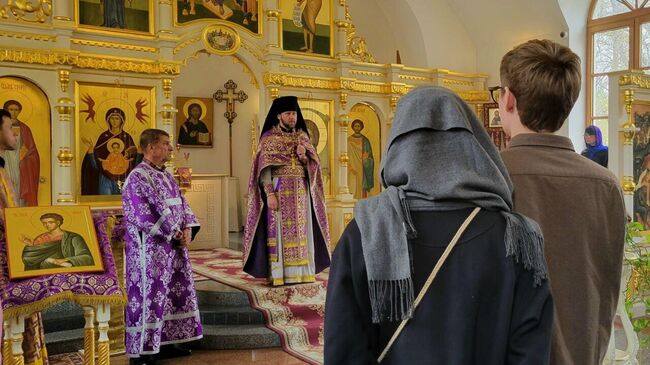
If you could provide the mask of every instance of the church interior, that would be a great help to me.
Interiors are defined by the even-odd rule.
[[[69,217],[92,217],[89,231],[100,251],[113,257],[101,270],[114,271],[116,292],[91,295],[57,293],[47,286],[35,294],[25,289],[35,277],[27,272],[13,272],[10,248],[6,249],[12,276],[2,293],[4,315],[3,364],[29,364],[21,347],[26,317],[41,313],[47,354],[34,364],[82,364],[128,364],[125,349],[124,237],[119,227],[123,215],[121,191],[141,152],[138,140],[144,129],[157,128],[168,132],[174,147],[166,168],[174,174],[184,196],[202,226],[189,248],[204,337],[188,345],[195,351],[190,358],[165,360],[163,364],[323,364],[323,323],[328,270],[316,275],[312,283],[272,287],[242,271],[244,228],[249,207],[249,179],[266,116],[275,98],[296,96],[322,171],[324,202],[332,251],[354,213],[355,202],[382,192],[379,171],[399,98],[420,85],[435,85],[453,90],[472,108],[499,150],[507,149],[508,141],[488,87],[500,84],[500,57],[517,45],[532,39],[548,39],[571,48],[581,58],[582,85],[580,95],[563,127],[557,133],[571,139],[578,153],[585,148],[585,126],[598,125],[609,148],[609,168],[620,181],[627,211],[642,233],[625,252],[619,304],[607,364],[650,364],[650,240],[650,218],[642,207],[650,206],[645,166],[650,125],[650,0],[511,0],[489,1],[449,0],[74,0],[0,0],[0,105],[19,121],[19,153],[7,151],[4,157],[21,205]],[[32,213],[13,217],[15,227],[31,226]],[[80,231],[86,229],[79,218],[68,225]],[[38,220],[25,234],[38,234]]]

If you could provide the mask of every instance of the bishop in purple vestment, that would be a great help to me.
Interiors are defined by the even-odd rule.
[[[248,213],[244,235],[244,271],[258,278],[268,278],[272,285],[311,282],[315,281],[315,275],[329,266],[329,234],[325,209],[322,174],[317,151],[311,143],[296,97],[286,96],[275,100],[268,114],[260,139],[258,151],[252,165],[248,191],[249,195]]]
[[[170,158],[172,150],[169,135],[161,130],[149,129],[142,132],[140,144],[145,160],[131,171],[123,189],[123,202],[126,225],[126,285],[128,300],[126,311],[126,350],[132,364],[154,364],[155,358],[151,356],[162,352],[156,357],[164,357],[162,353],[171,355],[190,354],[177,347],[165,346],[196,340],[202,338],[202,328],[187,246],[198,231],[199,223],[182,195],[174,178],[164,167],[164,163]]]

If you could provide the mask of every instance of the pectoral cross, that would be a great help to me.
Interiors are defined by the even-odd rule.
[[[232,142],[232,125],[237,115],[235,111],[235,102],[243,103],[249,96],[242,90],[236,91],[237,85],[233,80],[229,80],[224,84],[225,90],[217,90],[213,95],[214,99],[219,103],[226,101],[226,111],[223,116],[228,120],[229,128],[229,157],[230,161],[229,170],[230,168],[229,175],[232,176],[233,169],[232,167],[233,163]]]

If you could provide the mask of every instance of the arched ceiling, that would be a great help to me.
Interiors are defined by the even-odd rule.
[[[393,0],[348,0],[350,11],[358,30],[358,34],[366,38],[370,49],[380,63],[395,63],[395,49],[400,49],[403,63],[410,66],[448,69],[465,72],[478,72],[491,74],[497,70],[501,56],[515,45],[533,38],[547,38],[566,43],[560,36],[560,31],[568,31],[568,26],[559,3],[584,3],[588,5],[589,0],[501,0],[487,1],[465,0],[403,0],[398,2]]]

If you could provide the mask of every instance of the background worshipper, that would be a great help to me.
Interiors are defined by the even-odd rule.
[[[256,156],[252,164],[248,190],[249,198],[248,214],[244,234],[244,271],[257,278],[269,278],[272,285],[311,282],[315,282],[315,275],[329,266],[329,234],[325,209],[322,173],[317,152],[310,141],[306,126],[296,96],[285,96],[274,100],[263,127]]]
[[[46,351],[42,317],[39,311],[25,318],[25,330],[23,334],[23,340],[22,347],[25,365],[45,365],[49,364]],[[0,209],[19,206],[18,196],[9,174],[5,167],[5,162],[4,158],[0,157],[0,180],[2,184],[0,188]],[[0,156],[4,155],[5,151],[14,151],[17,147],[17,140],[12,127],[12,119],[11,114],[7,111],[1,108],[0,113]],[[0,214],[0,238],[3,242],[0,246],[0,261],[2,273],[0,277],[0,288],[6,288],[8,277],[8,273],[7,248],[5,238],[4,214]]]
[[[579,57],[566,47],[548,40],[533,40],[517,46],[502,58],[500,69],[501,77],[500,95],[497,99],[504,130],[512,139],[507,150],[501,153],[514,185],[514,210],[535,219],[540,225],[545,239],[545,250],[555,308],[551,354],[551,364],[601,365],[606,353],[619,295],[625,232],[626,215],[621,187],[612,172],[576,154],[569,138],[552,134],[560,129],[571,110],[579,94],[581,81]]]
[[[11,116],[13,129],[17,134],[17,147],[13,150],[4,151],[4,156],[6,163],[5,167],[12,179],[14,188],[17,192],[20,206],[38,206],[38,194],[40,171],[40,158],[33,135],[29,126],[20,120],[19,116],[22,111],[22,103],[12,99],[6,101],[3,105],[3,109],[9,112]]]
[[[191,350],[180,348],[176,344],[202,338],[202,327],[199,315],[197,299],[187,247],[199,230],[199,223],[180,191],[172,174],[165,170],[164,163],[169,160],[173,151],[168,132],[156,129],[148,129],[142,132],[139,145],[144,154],[144,160],[128,175],[123,194],[124,218],[126,222],[126,288],[129,303],[126,310],[126,349],[130,365],[154,364],[156,359],[189,355]]]
[[[582,151],[581,155],[586,157],[602,166],[606,168],[608,167],[608,147],[603,144],[603,139],[601,129],[594,125],[590,125],[585,129],[584,136],[584,140],[587,147]]]
[[[484,365],[523,364],[548,364],[553,309],[543,252],[543,240],[537,223],[512,211],[512,185],[496,148],[471,108],[450,90],[438,87],[423,87],[412,91],[399,100],[381,171],[381,180],[386,190],[377,196],[359,201],[355,209],[355,218],[347,226],[334,252],[327,293],[325,319],[325,364],[376,364],[380,354],[403,319],[411,318],[381,364],[480,364]],[[477,206],[481,209],[453,249],[418,307],[413,311],[414,299],[459,227]]]
[[[35,270],[64,267],[83,266],[91,266],[95,264],[91,253],[83,237],[76,233],[61,229],[64,220],[61,215],[54,213],[46,213],[41,216],[40,220],[47,232],[43,233],[32,239],[23,235],[21,238],[25,246],[23,250],[22,259],[25,266],[25,270]]]

